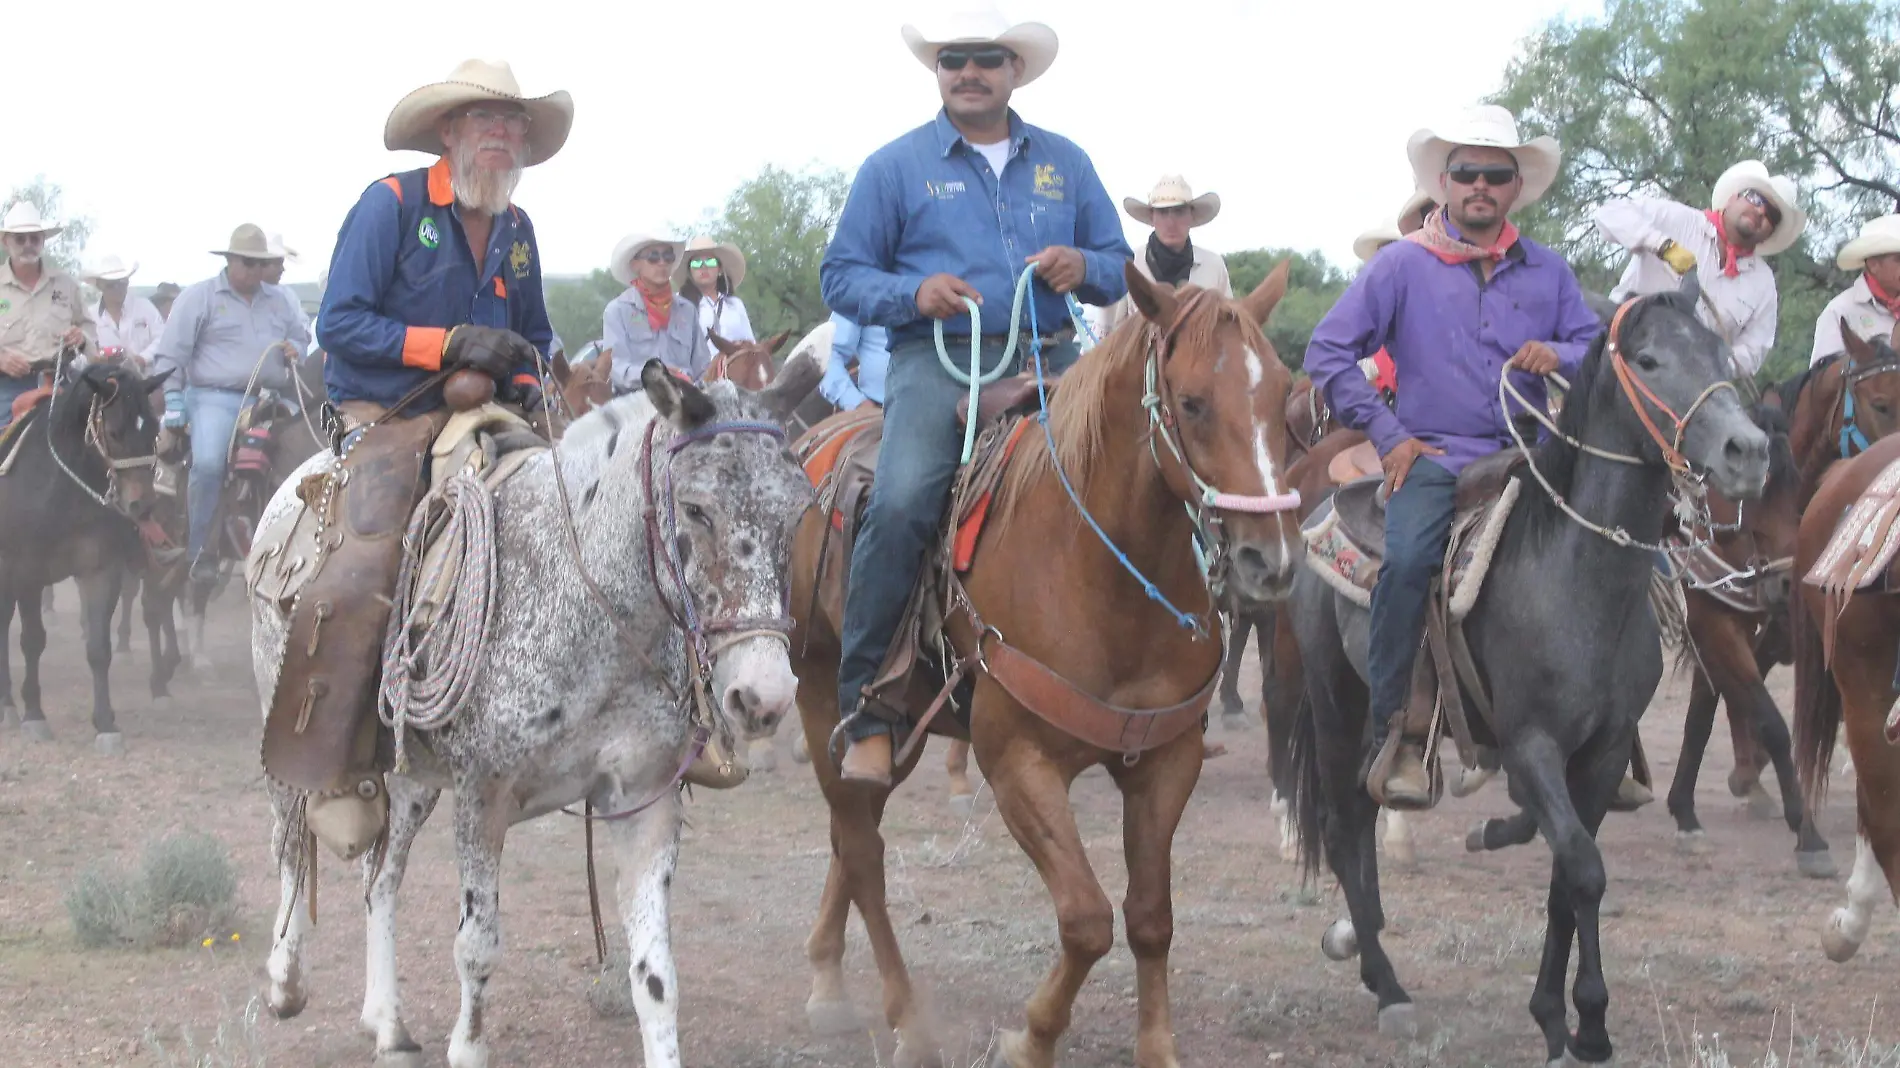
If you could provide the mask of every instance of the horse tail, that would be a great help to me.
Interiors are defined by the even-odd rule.
[[[1291,788],[1287,801],[1297,830],[1297,860],[1304,881],[1311,882],[1319,875],[1323,854],[1323,778],[1315,706],[1310,696],[1302,689],[1292,718],[1287,765]]]
[[[1816,811],[1825,799],[1828,775],[1843,714],[1842,698],[1828,664],[1828,658],[1819,626],[1797,592],[1788,605],[1796,680],[1794,723],[1794,756],[1808,810]]]

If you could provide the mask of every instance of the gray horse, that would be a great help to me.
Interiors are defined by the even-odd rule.
[[[1663,665],[1657,625],[1647,603],[1654,553],[1614,541],[1567,515],[1529,473],[1518,473],[1524,484],[1483,588],[1463,627],[1492,710],[1488,725],[1507,772],[1511,797],[1530,815],[1553,851],[1544,952],[1530,1010],[1543,1033],[1550,1062],[1603,1063],[1612,1057],[1597,919],[1607,873],[1594,837],[1629,760],[1637,723],[1660,679]],[[1576,514],[1605,528],[1620,528],[1641,544],[1659,542],[1670,516],[1671,473],[1663,459],[1670,444],[1720,493],[1732,499],[1759,499],[1768,472],[1768,440],[1725,384],[1729,368],[1728,347],[1696,320],[1693,283],[1685,291],[1643,298],[1613,327],[1621,352],[1599,340],[1566,397],[1559,429],[1589,448],[1640,462],[1619,462],[1554,439],[1531,452],[1535,467]],[[1378,941],[1383,922],[1373,838],[1375,807],[1359,776],[1369,732],[1365,667],[1368,617],[1309,570],[1296,580],[1288,618],[1298,641],[1307,690],[1293,729],[1293,798],[1308,872],[1318,867],[1320,845],[1346,896],[1350,918],[1333,924],[1321,946],[1335,960],[1359,954],[1362,983],[1378,998],[1380,1030],[1407,1034],[1417,1028],[1416,1012]],[[1580,1023],[1574,1037],[1567,1032],[1564,984],[1573,939],[1580,955],[1573,996]],[[1634,405],[1641,402],[1659,430],[1647,430]],[[1617,372],[1626,369],[1634,384],[1626,391]]]
[[[421,1054],[402,1020],[395,955],[395,906],[411,843],[444,789],[452,790],[461,905],[455,952],[463,997],[447,1055],[452,1068],[486,1066],[484,989],[500,958],[499,871],[504,835],[511,825],[588,802],[606,817],[619,872],[618,901],[630,949],[630,976],[649,1068],[679,1066],[676,975],[669,943],[669,900],[682,817],[677,783],[694,734],[686,706],[690,653],[673,616],[703,622],[715,716],[737,738],[769,733],[792,705],[795,689],[785,644],[785,567],[792,531],[813,492],[777,430],[820,373],[810,360],[793,359],[771,387],[751,395],[725,381],[702,389],[674,380],[655,360],[643,370],[644,392],[615,400],[573,424],[556,451],[539,454],[495,492],[496,593],[481,672],[458,716],[435,731],[410,732],[408,774],[389,774],[390,823],[384,847],[366,855],[367,979],[361,1022],[373,1035],[379,1065],[421,1064]],[[307,1000],[301,952],[310,921],[295,842],[285,842],[297,795],[272,784],[270,788],[282,894],[268,966],[270,1007],[280,1017],[296,1016]],[[253,655],[258,688],[267,701],[274,689],[287,620],[280,604],[253,597]],[[271,499],[263,523],[299,506],[294,488],[335,461],[326,451],[311,460]],[[555,463],[564,477],[571,518],[556,483]],[[652,486],[658,512],[649,523],[647,486]],[[586,573],[576,568],[570,530]]]

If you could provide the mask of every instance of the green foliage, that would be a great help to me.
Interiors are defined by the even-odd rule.
[[[178,947],[209,937],[223,939],[235,915],[236,875],[225,845],[208,834],[187,831],[173,834],[148,845],[137,874],[130,878],[112,868],[96,865],[83,872],[66,894],[65,902],[78,942],[87,948],[121,945]]]
[[[1282,362],[1297,372],[1303,365],[1305,349],[1315,328],[1350,283],[1347,272],[1327,261],[1319,251],[1300,252],[1292,249],[1270,248],[1238,251],[1225,256],[1234,293],[1242,296],[1258,286],[1281,259],[1290,259],[1288,291],[1264,329]]]
[[[1494,98],[1534,131],[1554,134],[1566,149],[1563,173],[1547,197],[1521,214],[1519,223],[1529,235],[1554,245],[1570,258],[1585,286],[1603,291],[1613,283],[1625,256],[1594,233],[1590,213],[1605,201],[1626,196],[1658,196],[1697,206],[1707,205],[1716,178],[1737,160],[1754,157],[1799,180],[1811,223],[1799,246],[1770,260],[1782,300],[1777,342],[1762,377],[1778,376],[1805,366],[1815,318],[1826,301],[1852,281],[1832,266],[1833,253],[1865,219],[1900,206],[1900,126],[1895,109],[1900,80],[1900,4],[1892,0],[1608,0],[1602,19],[1556,20],[1527,42]]]
[[[22,200],[34,204],[44,219],[64,226],[63,230],[45,245],[45,256],[52,264],[71,273],[80,268],[82,256],[93,226],[93,221],[88,217],[61,218],[63,191],[59,185],[51,182],[43,175],[38,175],[27,185],[14,188],[0,203],[0,215]]]
[[[575,356],[583,346],[602,337],[605,306],[623,291],[624,287],[605,269],[596,269],[585,277],[544,279],[544,293],[549,317],[555,333],[561,338],[570,357]]]
[[[737,294],[745,300],[754,331],[763,338],[785,329],[797,336],[829,316],[820,291],[820,263],[849,191],[849,179],[834,167],[795,172],[768,165],[757,176],[743,183],[729,196],[722,211],[711,222],[708,232],[714,239],[737,247],[747,258],[748,270]]]
[[[133,927],[130,889],[122,875],[107,867],[93,865],[84,870],[67,890],[64,901],[78,942],[83,948],[96,949],[131,941],[129,934]]]

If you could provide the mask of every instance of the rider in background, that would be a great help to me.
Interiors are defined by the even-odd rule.
[[[705,344],[709,361],[719,355],[709,338],[713,333],[730,342],[753,341],[756,337],[745,303],[733,293],[745,278],[746,259],[735,245],[715,243],[710,237],[695,237],[685,246],[674,269],[673,279],[681,297],[696,307],[698,324],[707,337]]]
[[[1900,215],[1887,214],[1864,223],[1858,235],[1840,248],[1836,263],[1841,270],[1861,272],[1852,285],[1830,301],[1817,321],[1810,365],[1844,353],[1843,324],[1863,339],[1890,338],[1900,320]]]
[[[830,357],[818,389],[840,411],[883,405],[889,361],[889,332],[882,326],[865,327],[835,312],[831,317],[833,332]]]
[[[611,384],[616,395],[640,390],[640,371],[648,360],[657,359],[683,376],[697,381],[710,366],[709,348],[694,305],[677,291],[671,281],[672,268],[684,251],[682,241],[643,234],[631,234],[616,244],[609,266],[610,275],[628,288],[607,304],[603,312],[604,348],[614,353]]]
[[[12,423],[11,403],[39,383],[32,364],[57,358],[62,349],[77,349],[83,358],[98,354],[95,322],[82,297],[79,283],[69,274],[44,262],[44,244],[63,230],[62,226],[43,219],[34,204],[23,200],[13,205],[0,222],[0,244],[4,244],[7,262],[0,266],[0,428]]]
[[[1144,202],[1128,196],[1121,202],[1127,214],[1138,222],[1153,227],[1143,253],[1133,259],[1137,269],[1149,279],[1176,288],[1189,283],[1231,298],[1232,288],[1224,258],[1218,253],[1192,242],[1190,230],[1211,222],[1221,211],[1220,196],[1211,192],[1195,196],[1189,183],[1179,175],[1160,177]],[[1126,296],[1102,314],[1102,337],[1112,330],[1124,319],[1137,313]]]

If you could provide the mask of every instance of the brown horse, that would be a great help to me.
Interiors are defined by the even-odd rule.
[[[747,391],[761,390],[772,381],[776,374],[775,355],[789,337],[789,331],[783,331],[764,340],[729,341],[714,333],[709,333],[709,339],[719,353],[713,360],[704,377],[704,381],[730,380]]]
[[[1900,637],[1900,566],[1891,566],[1872,589],[1861,590],[1841,605],[1820,588],[1803,580],[1792,616],[1796,677],[1795,743],[1803,782],[1811,806],[1823,800],[1837,736],[1843,721],[1858,783],[1856,793],[1859,832],[1855,864],[1847,885],[1849,903],[1833,913],[1822,938],[1826,954],[1837,962],[1851,958],[1868,932],[1872,909],[1886,888],[1890,898],[1900,885],[1900,793],[1900,747],[1892,743],[1886,717],[1895,700],[1896,645]],[[1844,513],[1888,467],[1900,462],[1900,437],[1886,437],[1855,458],[1836,464],[1824,477],[1801,521],[1795,563],[1795,575],[1806,576],[1824,550]],[[1831,627],[1831,651],[1822,635]]]
[[[1291,381],[1259,327],[1286,290],[1285,264],[1239,302],[1191,287],[1177,293],[1124,270],[1139,317],[1131,316],[1064,377],[1050,404],[1050,449],[1033,423],[1009,462],[978,552],[963,581],[968,610],[949,612],[948,637],[959,658],[981,647],[987,659],[976,677],[970,729],[975,754],[1009,830],[1042,875],[1055,905],[1061,940],[1060,958],[1027,1005],[1027,1030],[1000,1036],[997,1062],[1017,1068],[1049,1068],[1087,973],[1114,943],[1114,911],[1089,863],[1068,799],[1070,784],[1086,768],[1104,766],[1123,794],[1128,887],[1123,907],[1140,1002],[1134,1062],[1144,1068],[1176,1067],[1168,991],[1172,836],[1201,770],[1201,737],[1192,727],[1136,757],[1078,740],[1044,717],[1110,702],[1124,708],[1192,707],[1205,699],[1221,659],[1215,607],[1192,548],[1197,508],[1212,511],[1213,552],[1230,560],[1229,582],[1249,609],[1285,596],[1304,551],[1283,479],[1285,398]],[[807,1015],[821,1033],[856,1028],[841,969],[849,907],[860,910],[883,979],[885,1019],[898,1035],[895,1065],[942,1063],[928,1012],[917,1002],[886,906],[881,817],[890,792],[841,782],[825,745],[813,745],[810,759],[831,810],[832,859],[819,914],[806,948],[815,972]],[[813,589],[831,518],[814,509],[800,524],[792,566],[793,658],[806,737],[825,740],[838,722],[839,619]],[[1081,693],[1027,707],[989,673],[1005,654],[1037,661]],[[1189,630],[1160,610],[1084,522],[1060,481],[1064,474],[1109,541],[1176,607],[1198,617],[1200,628]],[[1207,485],[1264,497],[1203,496]],[[914,769],[920,747],[896,768],[898,782]]]

